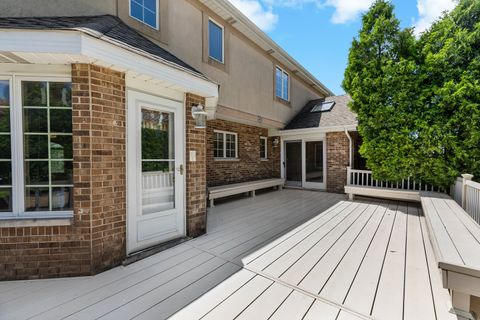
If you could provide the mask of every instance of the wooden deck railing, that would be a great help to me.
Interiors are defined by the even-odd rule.
[[[457,178],[456,183],[452,186],[451,191],[452,196],[475,221],[480,224],[480,183],[472,181],[473,175],[467,174],[463,174],[462,177]]]
[[[366,170],[361,170],[351,169],[349,166],[347,169],[347,185],[350,186],[368,187],[379,188],[383,188],[403,190],[412,191],[438,191],[443,192],[443,190],[430,184],[426,184],[416,180],[409,178],[404,179],[395,182],[378,180],[373,178],[372,171]]]

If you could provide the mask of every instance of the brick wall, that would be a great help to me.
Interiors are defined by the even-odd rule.
[[[191,94],[186,94],[186,100],[186,173],[186,212],[187,236],[195,237],[204,234],[206,230],[207,213],[206,206],[207,201],[206,184],[206,173],[207,169],[206,158],[206,129],[195,129],[195,121],[191,116],[191,107],[200,104],[205,105],[205,98]],[[196,161],[192,162],[189,158],[190,151],[196,151]]]
[[[125,257],[126,233],[126,112],[125,74],[97,66],[83,65],[75,65],[73,70],[89,68],[90,75],[91,109],[90,117],[81,121],[91,123],[89,145],[85,150],[81,144],[76,146],[74,150],[90,152],[90,175],[80,176],[80,180],[90,183],[91,200],[92,272],[96,273],[120,264]],[[75,82],[87,85],[88,78],[80,77]]]
[[[74,160],[74,215],[72,225],[66,226],[0,228],[0,280],[13,279],[25,279],[89,275],[119,264],[125,253],[125,221],[126,217],[125,192],[125,80],[123,74],[95,66],[77,64],[72,66],[72,84]]]
[[[349,163],[349,142],[348,138],[344,132],[335,132],[331,133],[327,133],[326,137],[327,145],[327,192],[343,193],[346,182],[346,177],[347,167]]]
[[[268,137],[268,129],[222,120],[210,120],[207,126],[207,182],[208,186],[214,186],[246,181],[256,180],[265,178],[280,177],[280,146],[273,147],[274,136],[268,139],[268,161],[260,160],[260,136]],[[215,160],[213,152],[214,134],[214,130],[218,130],[234,132],[238,134],[238,161],[224,160]]]

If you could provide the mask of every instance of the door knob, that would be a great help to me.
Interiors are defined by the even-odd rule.
[[[181,164],[178,169],[178,170],[181,176],[182,174],[183,176],[184,170],[183,164]]]

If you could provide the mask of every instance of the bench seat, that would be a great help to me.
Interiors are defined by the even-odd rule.
[[[465,212],[461,206],[447,195],[427,193],[420,193],[421,201],[428,228],[430,238],[438,265],[442,272],[442,278],[444,287],[453,291],[453,300],[455,306],[455,293],[463,294],[468,303],[471,295],[480,297],[480,226]]]
[[[232,184],[212,187],[208,188],[208,191],[210,203],[210,207],[214,207],[214,200],[220,198],[243,193],[247,192],[251,192],[253,197],[255,195],[255,191],[261,189],[273,187],[278,187],[280,190],[284,185],[286,180],[278,178],[274,178],[272,179],[265,179],[253,181]]]

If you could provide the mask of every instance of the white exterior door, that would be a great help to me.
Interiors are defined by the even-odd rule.
[[[134,91],[128,91],[127,134],[127,182],[128,186],[127,221],[127,252],[131,253],[185,235],[184,188],[184,112],[182,103]]]

